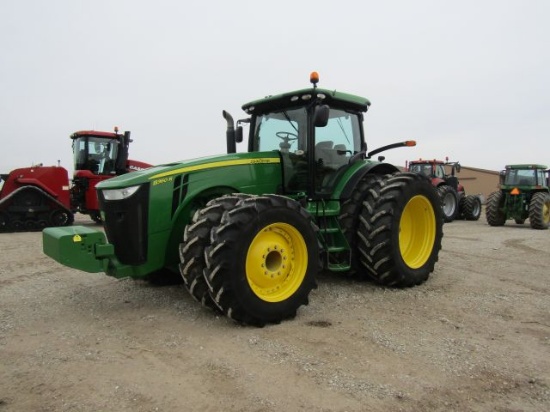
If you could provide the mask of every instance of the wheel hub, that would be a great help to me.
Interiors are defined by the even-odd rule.
[[[285,300],[297,290],[305,275],[307,267],[307,248],[301,234],[292,226],[282,223],[277,223],[266,226],[253,239],[248,250],[246,264],[247,280],[254,293],[263,300],[274,302]],[[296,255],[300,255],[302,259],[296,259]],[[297,261],[303,262],[298,265]]]

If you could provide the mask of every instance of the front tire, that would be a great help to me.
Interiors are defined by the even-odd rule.
[[[193,298],[206,307],[216,310],[219,309],[210,295],[208,286],[204,277],[204,271],[206,267],[204,256],[204,250],[210,243],[210,232],[213,227],[219,225],[221,219],[225,211],[230,210],[240,201],[250,196],[241,194],[234,194],[220,197],[212,200],[207,203],[205,207],[196,211],[190,223],[185,227],[183,241],[179,248],[180,260],[179,270],[184,282],[184,285]]]
[[[537,192],[532,195],[529,207],[529,216],[530,224],[533,229],[537,229],[541,230],[548,229],[550,220],[550,195],[545,192]]]
[[[446,185],[442,185],[437,188],[438,193],[440,198],[443,215],[445,222],[451,222],[455,220],[458,214],[459,207],[458,206],[458,196],[456,191],[450,186]]]
[[[441,248],[443,220],[442,210],[437,192],[425,176],[414,173],[397,173],[385,177],[375,196],[369,194],[364,200],[358,227],[360,261],[366,274],[376,282],[385,286],[408,287],[420,284],[427,280],[438,259],[438,253]]]
[[[207,268],[205,274],[212,296],[217,304],[228,317],[240,323],[261,326],[270,323],[278,323],[285,319],[294,317],[298,308],[302,305],[307,305],[310,291],[316,287],[316,275],[320,271],[319,248],[316,234],[317,228],[308,212],[292,199],[275,195],[265,195],[243,200],[233,209],[225,213],[218,227],[212,229],[212,242],[205,252]]]

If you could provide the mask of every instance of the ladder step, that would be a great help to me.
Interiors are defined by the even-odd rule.
[[[348,248],[344,246],[328,246],[326,250],[327,250],[328,253],[336,253],[346,251],[348,250]]]
[[[351,269],[351,267],[349,264],[341,263],[338,264],[330,263],[328,265],[329,270],[337,272],[343,272],[347,271]]]

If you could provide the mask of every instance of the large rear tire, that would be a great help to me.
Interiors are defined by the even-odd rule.
[[[480,197],[472,195],[466,195],[461,201],[461,214],[466,220],[475,221],[479,220],[481,213],[482,207]]]
[[[240,201],[250,196],[242,194],[234,194],[217,198],[208,202],[204,208],[197,210],[189,224],[185,227],[183,241],[179,248],[180,256],[180,262],[179,269],[184,282],[185,287],[194,299],[201,303],[203,306],[217,310],[218,308],[214,301],[210,296],[209,289],[204,276],[204,270],[206,266],[204,255],[205,247],[210,244],[210,232],[213,227],[219,225],[221,219],[225,211],[230,210]]]
[[[385,177],[373,194],[368,194],[363,203],[358,229],[360,260],[366,274],[376,282],[383,285],[401,287],[408,287],[424,283],[434,269],[441,248],[443,220],[442,210],[437,192],[425,176],[414,173],[397,173]]]
[[[450,186],[446,185],[442,185],[437,188],[438,193],[440,198],[443,215],[445,222],[451,222],[455,220],[458,214],[459,208],[458,194],[455,189]]]
[[[501,191],[492,192],[488,197],[486,205],[486,220],[490,226],[501,226],[505,224],[506,220],[506,216],[502,209],[504,201],[504,196]]]
[[[537,229],[541,230],[548,229],[550,220],[550,194],[543,192],[537,192],[532,195],[529,207],[529,216],[530,224],[533,229]]]
[[[261,326],[270,323],[278,323],[285,319],[294,317],[298,308],[302,305],[307,305],[310,291],[316,287],[316,275],[320,271],[319,248],[316,234],[317,228],[313,222],[310,214],[295,201],[285,197],[274,195],[266,195],[243,200],[232,209],[224,214],[219,226],[212,229],[212,244],[206,248],[205,254],[207,267],[205,274],[212,296],[217,304],[228,317],[240,323]]]
[[[364,199],[369,193],[372,198],[376,199],[378,195],[383,176],[379,175],[370,174],[363,177],[357,184],[353,190],[349,198],[341,201],[340,214],[338,218],[341,229],[351,249],[351,268],[349,272],[350,277],[361,273],[359,259],[357,229],[359,222],[359,217]]]

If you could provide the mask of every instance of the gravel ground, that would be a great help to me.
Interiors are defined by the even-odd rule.
[[[296,319],[260,329],[239,326],[195,303],[181,285],[156,287],[142,281],[118,280],[99,274],[86,274],[61,266],[41,253],[41,233],[0,234],[1,265],[0,278],[0,411],[281,411],[550,411],[550,262],[549,231],[538,231],[511,223],[499,228],[488,227],[483,217],[479,222],[458,221],[444,225],[443,249],[435,271],[426,284],[407,290],[388,289],[327,274],[320,275],[319,288],[311,294],[309,306],[300,308]]]

